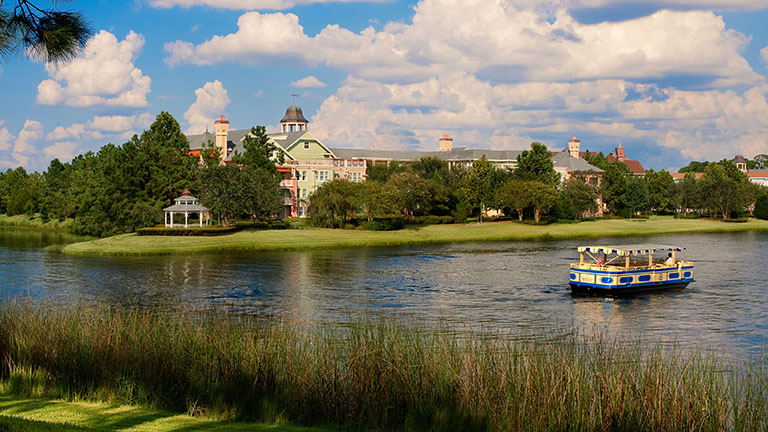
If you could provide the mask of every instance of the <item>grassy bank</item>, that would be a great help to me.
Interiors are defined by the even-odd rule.
[[[44,222],[38,213],[33,216],[21,215],[9,216],[5,214],[0,214],[0,227],[10,227],[31,228],[55,230],[71,230],[74,219],[66,219],[62,221],[55,219]]]
[[[566,224],[530,225],[511,222],[503,222],[476,224],[437,225],[410,227],[402,230],[385,232],[354,230],[318,229],[247,231],[213,238],[199,237],[147,237],[128,234],[68,245],[63,252],[78,254],[125,255],[179,254],[231,250],[278,250],[365,246],[418,244],[474,241],[591,238],[606,236],[621,236],[654,235],[672,233],[768,230],[768,221],[752,219],[745,223],[725,223],[721,221],[702,219],[675,219],[671,217],[654,217],[648,220],[635,220],[615,219]]]
[[[86,399],[145,406],[208,417],[344,427],[353,429],[454,431],[459,430],[515,431],[534,430],[643,430],[760,431],[768,429],[768,374],[764,365],[732,371],[729,365],[710,355],[634,342],[573,336],[565,339],[539,341],[483,332],[461,333],[428,329],[389,322],[362,322],[346,328],[319,328],[281,322],[252,322],[251,318],[85,307],[64,308],[7,301],[0,308],[0,352],[6,393],[22,397]]]

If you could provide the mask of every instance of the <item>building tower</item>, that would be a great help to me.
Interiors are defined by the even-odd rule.
[[[227,157],[228,145],[227,147],[228,137],[228,133],[230,122],[222,115],[214,122],[215,136],[215,146],[220,150],[222,159],[221,162],[223,164]]]
[[[746,162],[742,155],[737,155],[733,160],[737,167],[740,171],[745,173],[748,171]]]
[[[619,143],[615,150],[617,160],[622,161],[626,160],[625,151],[625,150],[621,143]]]
[[[281,121],[281,131],[283,132],[308,131],[308,122],[303,115],[302,110],[295,103],[286,110],[285,115]]]
[[[577,136],[572,136],[572,137],[568,142],[568,148],[570,156],[574,157],[574,158],[578,159],[580,154],[580,140],[575,137]]]
[[[452,147],[453,139],[448,136],[450,135],[444,134],[439,140],[439,151],[444,152],[451,151]]]

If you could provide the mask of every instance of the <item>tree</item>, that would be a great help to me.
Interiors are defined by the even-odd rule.
[[[44,9],[27,0],[18,0],[5,4],[0,0],[0,56],[7,58],[16,53],[25,53],[36,59],[51,62],[65,61],[74,58],[82,51],[93,32],[81,14],[77,12]]]
[[[541,221],[542,212],[549,210],[556,202],[558,197],[558,193],[556,188],[554,185],[538,181],[529,181],[525,187],[525,191],[529,196],[530,203],[534,210],[534,218],[537,223]]]
[[[403,206],[403,212],[406,217],[412,217],[416,214],[427,214],[431,210],[433,198],[435,195],[435,189],[430,181],[424,179],[413,173],[403,172],[392,175],[387,183],[395,187],[399,194],[399,200]]]
[[[679,210],[687,214],[691,211],[698,212],[703,208],[699,184],[695,177],[694,173],[691,172],[686,174],[682,180],[677,185],[677,206]]]
[[[635,212],[647,210],[649,206],[649,195],[646,183],[642,178],[631,177],[627,182],[627,185],[625,195],[625,205],[629,210],[630,218]]]
[[[518,156],[516,168],[514,170],[514,174],[516,178],[524,180],[533,180],[548,184],[554,185],[560,182],[560,176],[554,169],[551,153],[544,144],[533,142],[530,149],[524,151]]]
[[[311,224],[318,227],[335,228],[342,228],[353,217],[357,210],[357,206],[356,199],[358,195],[357,190],[361,184],[349,182],[342,179],[338,179],[324,183],[312,194],[308,210]]]
[[[240,167],[233,165],[225,165],[213,164],[203,169],[202,182],[203,186],[201,198],[201,203],[208,207],[214,215],[218,215],[223,226],[231,226],[235,219],[245,212],[242,197],[243,186],[242,181],[242,171]]]
[[[512,179],[505,182],[497,189],[497,200],[501,207],[506,207],[517,211],[519,220],[523,220],[523,210],[531,205],[530,197],[526,190],[528,182],[521,180]]]
[[[427,180],[432,180],[444,183],[449,175],[449,167],[447,162],[435,156],[428,157],[424,157],[413,163],[412,167],[415,174],[416,174],[421,178]]]
[[[733,212],[737,212],[743,210],[746,204],[746,185],[749,181],[745,174],[740,171],[732,161],[724,160],[719,162],[708,164],[700,181],[702,195],[704,199],[703,203],[706,208],[713,213],[718,213],[725,219],[729,219]]]
[[[281,165],[285,163],[285,155],[283,151],[271,141],[267,134],[264,126],[257,126],[250,129],[250,133],[245,136],[243,140],[243,145],[246,151],[242,155],[237,152],[233,155],[233,161],[244,166],[248,166],[264,170],[277,177],[276,164]]]
[[[656,171],[650,169],[646,171],[645,178],[648,190],[649,204],[652,209],[659,213],[672,213],[675,209],[676,205],[675,201],[677,190],[673,177],[666,170]]]
[[[366,213],[368,220],[371,221],[376,218],[399,214],[403,206],[402,196],[394,185],[375,181],[365,181],[367,182],[361,183],[356,195],[355,202],[357,208]]]
[[[768,220],[768,193],[765,193],[758,197],[755,204],[754,212],[754,216],[759,219]]]
[[[483,222],[483,214],[487,205],[494,199],[494,192],[493,175],[496,168],[486,158],[484,154],[481,159],[473,161],[471,169],[464,179],[465,199],[470,208],[480,208],[480,222]]]
[[[367,169],[366,175],[368,180],[376,181],[384,183],[388,180],[391,175],[403,172],[411,172],[411,166],[403,164],[397,161],[392,161],[388,164],[375,164],[370,161],[366,161]]]
[[[606,158],[602,152],[596,153],[591,153],[587,150],[585,153],[584,158],[585,161],[594,166],[603,170],[606,170],[610,163]]]
[[[593,187],[585,182],[583,178],[574,176],[566,182],[563,190],[570,202],[575,213],[575,217],[578,218],[590,211],[597,209],[597,193]]]
[[[621,162],[616,161],[608,163],[604,171],[602,182],[602,192],[603,201],[611,212],[615,214],[625,207],[625,196],[627,185],[627,178],[630,174],[629,169]]]
[[[689,173],[687,172],[696,173],[702,173],[709,164],[710,163],[706,161],[702,162],[698,161],[692,161],[685,167],[683,167],[678,170],[679,173]]]

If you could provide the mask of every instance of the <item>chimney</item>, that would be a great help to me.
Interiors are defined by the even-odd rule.
[[[221,152],[222,161],[220,162],[223,164],[227,157],[227,146],[229,125],[229,121],[225,119],[226,118],[222,115],[214,122],[215,134],[215,145]]]
[[[448,136],[450,135],[444,134],[439,140],[439,151],[444,152],[451,151],[452,147],[453,139]]]
[[[571,140],[568,141],[568,148],[570,156],[571,156],[577,159],[579,158],[580,150],[580,140],[577,139],[576,136],[572,136]]]
[[[620,161],[624,161],[626,158],[624,149],[621,143],[619,143],[615,150],[616,154],[616,158]]]

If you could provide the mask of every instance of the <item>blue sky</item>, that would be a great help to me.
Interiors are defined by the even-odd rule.
[[[57,67],[17,57],[0,64],[0,170],[22,165],[29,170],[44,170],[54,157],[64,160],[111,142],[119,145],[148,126],[159,111],[170,111],[188,133],[200,133],[222,114],[238,129],[263,124],[274,131],[295,92],[313,133],[331,147],[434,150],[442,133],[454,136],[454,146],[518,150],[537,140],[560,150],[573,134],[582,141],[582,150],[610,152],[621,142],[629,155],[651,168],[675,169],[691,160],[715,160],[741,154],[749,157],[768,152],[768,3],[763,0],[687,0],[657,1],[561,0],[546,2],[515,0],[334,1],[328,0],[136,0],[132,2],[74,1],[69,6],[83,11],[96,32],[81,58]]]

